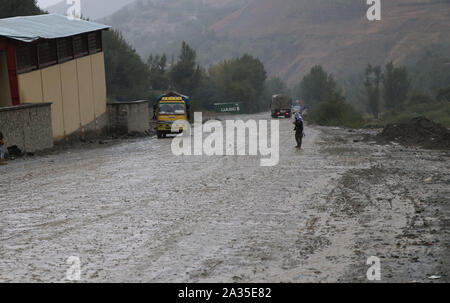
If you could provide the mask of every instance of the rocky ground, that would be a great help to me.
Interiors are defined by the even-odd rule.
[[[66,282],[67,258],[77,255],[81,262],[81,281],[93,282],[366,282],[367,260],[372,255],[381,259],[382,282],[449,282],[449,243],[450,154],[448,150],[426,150],[394,144],[382,144],[364,139],[378,131],[319,127],[307,127],[303,151],[295,150],[291,123],[287,120],[280,120],[280,164],[274,167],[260,167],[258,157],[241,157],[173,156],[170,147],[172,139],[158,140],[154,137],[136,138],[99,146],[95,144],[14,161],[0,170],[0,282]],[[266,114],[243,117],[255,119],[266,119]]]

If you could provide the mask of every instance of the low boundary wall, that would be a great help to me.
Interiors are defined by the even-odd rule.
[[[17,106],[5,107],[0,107],[0,131],[3,133],[6,147],[16,146],[25,152],[33,152],[47,149],[53,147],[53,136],[51,116],[51,103],[39,103],[35,104],[22,104]]]

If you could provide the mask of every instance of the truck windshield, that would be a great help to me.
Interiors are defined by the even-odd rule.
[[[180,115],[184,115],[185,113],[185,109],[183,104],[166,103],[162,103],[160,104],[160,108],[159,110],[160,114],[165,114],[165,115],[169,114]]]

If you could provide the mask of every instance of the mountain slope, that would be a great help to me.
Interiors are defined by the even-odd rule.
[[[336,1],[332,4],[328,1],[318,1],[319,5],[315,8],[309,7],[307,1],[295,0],[284,0],[282,5],[270,0],[259,0],[225,18],[211,27],[219,36],[238,37],[243,40],[268,40],[286,36],[286,41],[280,43],[280,48],[270,50],[270,55],[265,61],[269,70],[287,80],[292,84],[299,80],[299,75],[304,75],[314,64],[321,64],[336,74],[348,75],[362,68],[366,63],[383,64],[391,60],[398,63],[406,62],[411,56],[434,43],[450,43],[450,3],[423,1],[383,1],[382,20],[378,22],[369,22],[366,18],[366,7],[362,1],[360,6],[348,1]]]
[[[250,0],[140,0],[135,3],[128,6],[116,13],[101,20],[101,22],[111,25],[123,32],[125,37],[136,49],[143,57],[147,57],[152,53],[164,53],[168,54],[169,58],[178,54],[182,41],[185,40],[202,53],[201,59],[204,64],[217,60],[217,56],[213,55],[209,56],[207,51],[203,52],[199,49],[205,46],[203,42],[214,41],[214,33],[208,30],[208,28],[237,9],[244,5]]]
[[[391,0],[382,2],[382,20],[377,22],[369,22],[366,17],[367,7],[365,1],[343,0],[246,0],[230,0],[226,1],[212,0],[167,0],[165,1],[140,1],[103,20],[107,23],[121,30],[128,39],[144,57],[156,52],[166,52],[170,55],[177,54],[181,40],[185,40],[197,49],[199,60],[204,64],[210,64],[225,59],[238,56],[245,52],[257,56],[265,63],[270,75],[283,77],[290,85],[296,84],[313,65],[320,64],[340,78],[362,71],[367,63],[382,64],[392,60],[396,63],[403,63],[413,61],[427,49],[438,46],[450,55],[450,1],[434,0]]]

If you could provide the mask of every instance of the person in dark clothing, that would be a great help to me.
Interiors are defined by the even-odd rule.
[[[304,135],[305,137],[304,130],[304,122],[303,118],[299,112],[296,112],[295,115],[295,122],[294,120],[295,128],[295,137],[297,144],[296,148],[299,149],[303,148],[302,147],[302,142]]]
[[[0,165],[5,165],[7,164],[4,159],[5,151],[4,147],[5,143],[4,142],[4,138],[2,133],[0,130]]]

